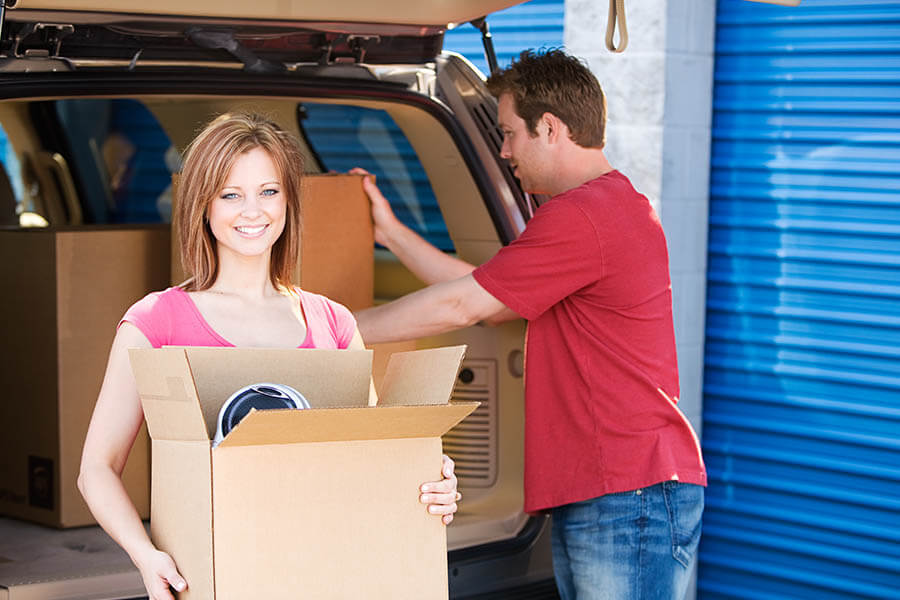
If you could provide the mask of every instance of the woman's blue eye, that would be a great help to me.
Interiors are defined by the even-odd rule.
[[[267,196],[273,196],[279,193],[279,190],[270,188],[271,189],[267,189],[263,190],[262,195]]]
[[[227,193],[223,193],[221,196],[222,199],[230,200],[234,200],[239,198],[238,194],[234,192],[229,192]]]

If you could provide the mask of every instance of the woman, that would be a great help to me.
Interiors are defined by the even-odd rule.
[[[144,418],[126,350],[133,347],[159,347],[163,345],[297,347],[365,349],[351,313],[344,306],[293,286],[291,280],[299,250],[302,155],[297,141],[276,125],[256,115],[226,114],[212,121],[188,148],[177,195],[173,226],[180,232],[182,263],[192,277],[183,284],[147,296],[128,309],[118,328],[84,447],[78,486],[98,522],[127,552],[140,571],[151,600],[173,599],[168,586],[180,592],[188,586],[170,556],[154,547],[119,477]],[[452,460],[445,456],[442,468],[443,481],[422,484],[420,500],[446,524],[452,520],[458,498]]]

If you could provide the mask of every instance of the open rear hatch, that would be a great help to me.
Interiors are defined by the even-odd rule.
[[[326,2],[261,0],[252,3],[229,0],[161,0],[145,3],[117,0],[100,1],[94,0],[8,0],[2,19],[2,51],[8,58],[67,59],[70,66],[116,66],[125,60],[128,66],[174,66],[204,62],[214,66],[237,65],[256,72],[276,72],[300,64],[324,64],[362,62],[371,64],[424,63],[433,60],[441,50],[445,30],[521,2],[517,0],[398,0],[383,2],[356,0]]]

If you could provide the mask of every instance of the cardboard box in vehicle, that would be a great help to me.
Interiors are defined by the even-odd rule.
[[[158,547],[171,554],[190,588],[179,597],[191,599],[300,598],[448,598],[446,527],[418,501],[420,483],[440,479],[441,436],[476,408],[478,403],[448,403],[464,351],[462,346],[393,354],[385,372],[377,406],[367,406],[372,360],[372,351],[291,349],[193,348],[131,349],[131,359],[153,445],[153,486],[151,536]],[[253,411],[216,447],[212,447],[218,412],[225,399],[242,386],[262,382],[292,385],[311,403],[312,409]]]
[[[355,311],[372,306],[374,282],[374,234],[369,201],[363,190],[360,175],[329,174],[303,176],[301,194],[302,228],[299,266],[293,276],[294,283],[307,291],[323,294]],[[172,246],[172,285],[178,284],[187,279],[181,264],[178,232],[173,229]],[[173,190],[178,184],[178,175],[173,177]]]
[[[0,439],[0,514],[58,527],[86,526],[95,522],[76,487],[83,443],[101,384],[117,323],[128,307],[150,291],[166,288],[169,277],[169,232],[167,226],[117,227],[85,227],[68,229],[0,230],[0,278],[4,283],[4,293],[0,295],[0,338],[4,341],[0,357],[0,378],[7,383],[0,409],[3,432]],[[125,486],[142,517],[149,517],[149,441],[144,429],[136,441],[123,475]]]

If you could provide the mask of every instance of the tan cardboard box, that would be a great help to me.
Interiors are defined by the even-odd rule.
[[[102,381],[116,325],[128,307],[148,292],[165,288],[169,279],[169,232],[166,226],[24,230],[0,230],[0,278],[4,283],[4,293],[0,295],[0,340],[0,377],[9,386],[0,405],[0,420],[4,430],[0,438],[0,514],[59,527],[85,526],[95,522],[76,487],[83,442]],[[149,439],[142,429],[123,474],[124,484],[143,518],[149,517]]]
[[[401,598],[445,599],[448,595],[446,532],[440,520],[417,501],[419,484],[440,479],[441,436],[476,408],[478,403],[448,403],[465,347],[450,347],[394,354],[386,369],[377,407],[367,407],[372,351],[175,347],[131,350],[131,359],[153,445],[153,487],[151,533],[156,545],[171,554],[190,587],[181,599],[309,598],[324,599]],[[219,408],[236,389],[258,381],[291,385],[308,399],[313,409],[253,411],[214,449],[211,444]]]
[[[299,266],[292,279],[304,290],[325,295],[355,311],[372,306],[373,302],[374,260],[374,234],[369,200],[363,192],[360,175],[304,175],[301,204],[302,228]],[[181,265],[178,233],[173,230],[172,243],[172,284],[177,285],[187,278]],[[173,177],[173,187],[178,185],[178,175]]]

